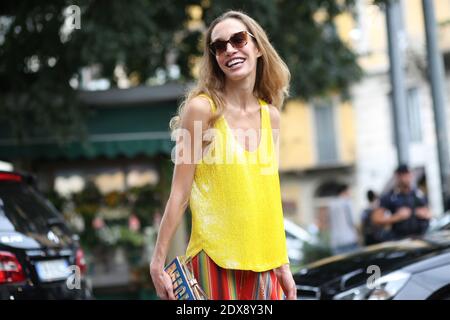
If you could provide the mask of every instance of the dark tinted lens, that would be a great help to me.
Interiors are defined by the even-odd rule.
[[[229,40],[233,47],[237,48],[241,48],[246,45],[247,41],[247,33],[243,31],[235,34]]]
[[[218,41],[213,42],[210,47],[214,54],[220,54],[226,51],[227,43],[227,41],[220,40],[216,40]]]
[[[228,42],[235,48],[240,48],[244,47],[247,43],[248,39],[247,33],[244,31],[232,35],[228,41],[221,40],[217,40],[214,42],[210,44],[210,48],[213,54],[218,55],[219,55],[226,51]]]

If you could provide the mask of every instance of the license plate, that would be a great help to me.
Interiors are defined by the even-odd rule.
[[[69,269],[67,260],[63,259],[57,259],[59,260],[40,261],[36,263],[36,267],[37,273],[41,281],[47,282],[50,281],[62,280],[67,278],[71,274]]]

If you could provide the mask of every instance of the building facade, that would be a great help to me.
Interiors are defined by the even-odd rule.
[[[340,36],[359,53],[359,63],[365,74],[362,80],[351,88],[351,100],[346,103],[341,102],[338,95],[310,102],[289,101],[282,112],[282,129],[280,147],[280,173],[285,215],[301,225],[321,225],[329,199],[334,196],[335,183],[345,183],[350,185],[355,211],[358,215],[366,204],[365,193],[370,189],[380,193],[392,184],[393,172],[397,164],[397,157],[390,99],[391,91],[385,12],[368,0],[359,0],[354,13],[338,16],[336,23]],[[410,160],[416,174],[416,181],[425,182],[432,211],[437,217],[443,211],[432,103],[430,89],[426,75],[426,52],[422,5],[420,0],[401,1],[403,26],[399,38],[405,63],[405,72],[408,118]],[[449,57],[450,53],[450,1],[434,0],[438,29],[439,46],[446,63],[446,85],[447,101],[450,101]],[[449,110],[447,116],[450,125]]]

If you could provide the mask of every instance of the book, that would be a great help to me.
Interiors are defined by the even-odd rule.
[[[201,288],[197,281],[190,271],[186,265],[186,260],[182,257],[176,257],[165,267],[165,271],[169,274],[172,280],[175,298],[178,300],[207,300],[207,296]]]

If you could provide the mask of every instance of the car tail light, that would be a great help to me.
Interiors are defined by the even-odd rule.
[[[21,282],[25,281],[25,276],[23,272],[22,267],[15,255],[9,252],[0,251],[0,284],[11,283]]]
[[[87,270],[86,260],[85,259],[84,252],[80,247],[76,252],[76,265],[79,267],[81,274],[84,274]]]
[[[11,173],[2,173],[4,172],[0,173],[0,180],[4,180],[11,181],[21,182],[22,181],[22,177],[19,175]]]

